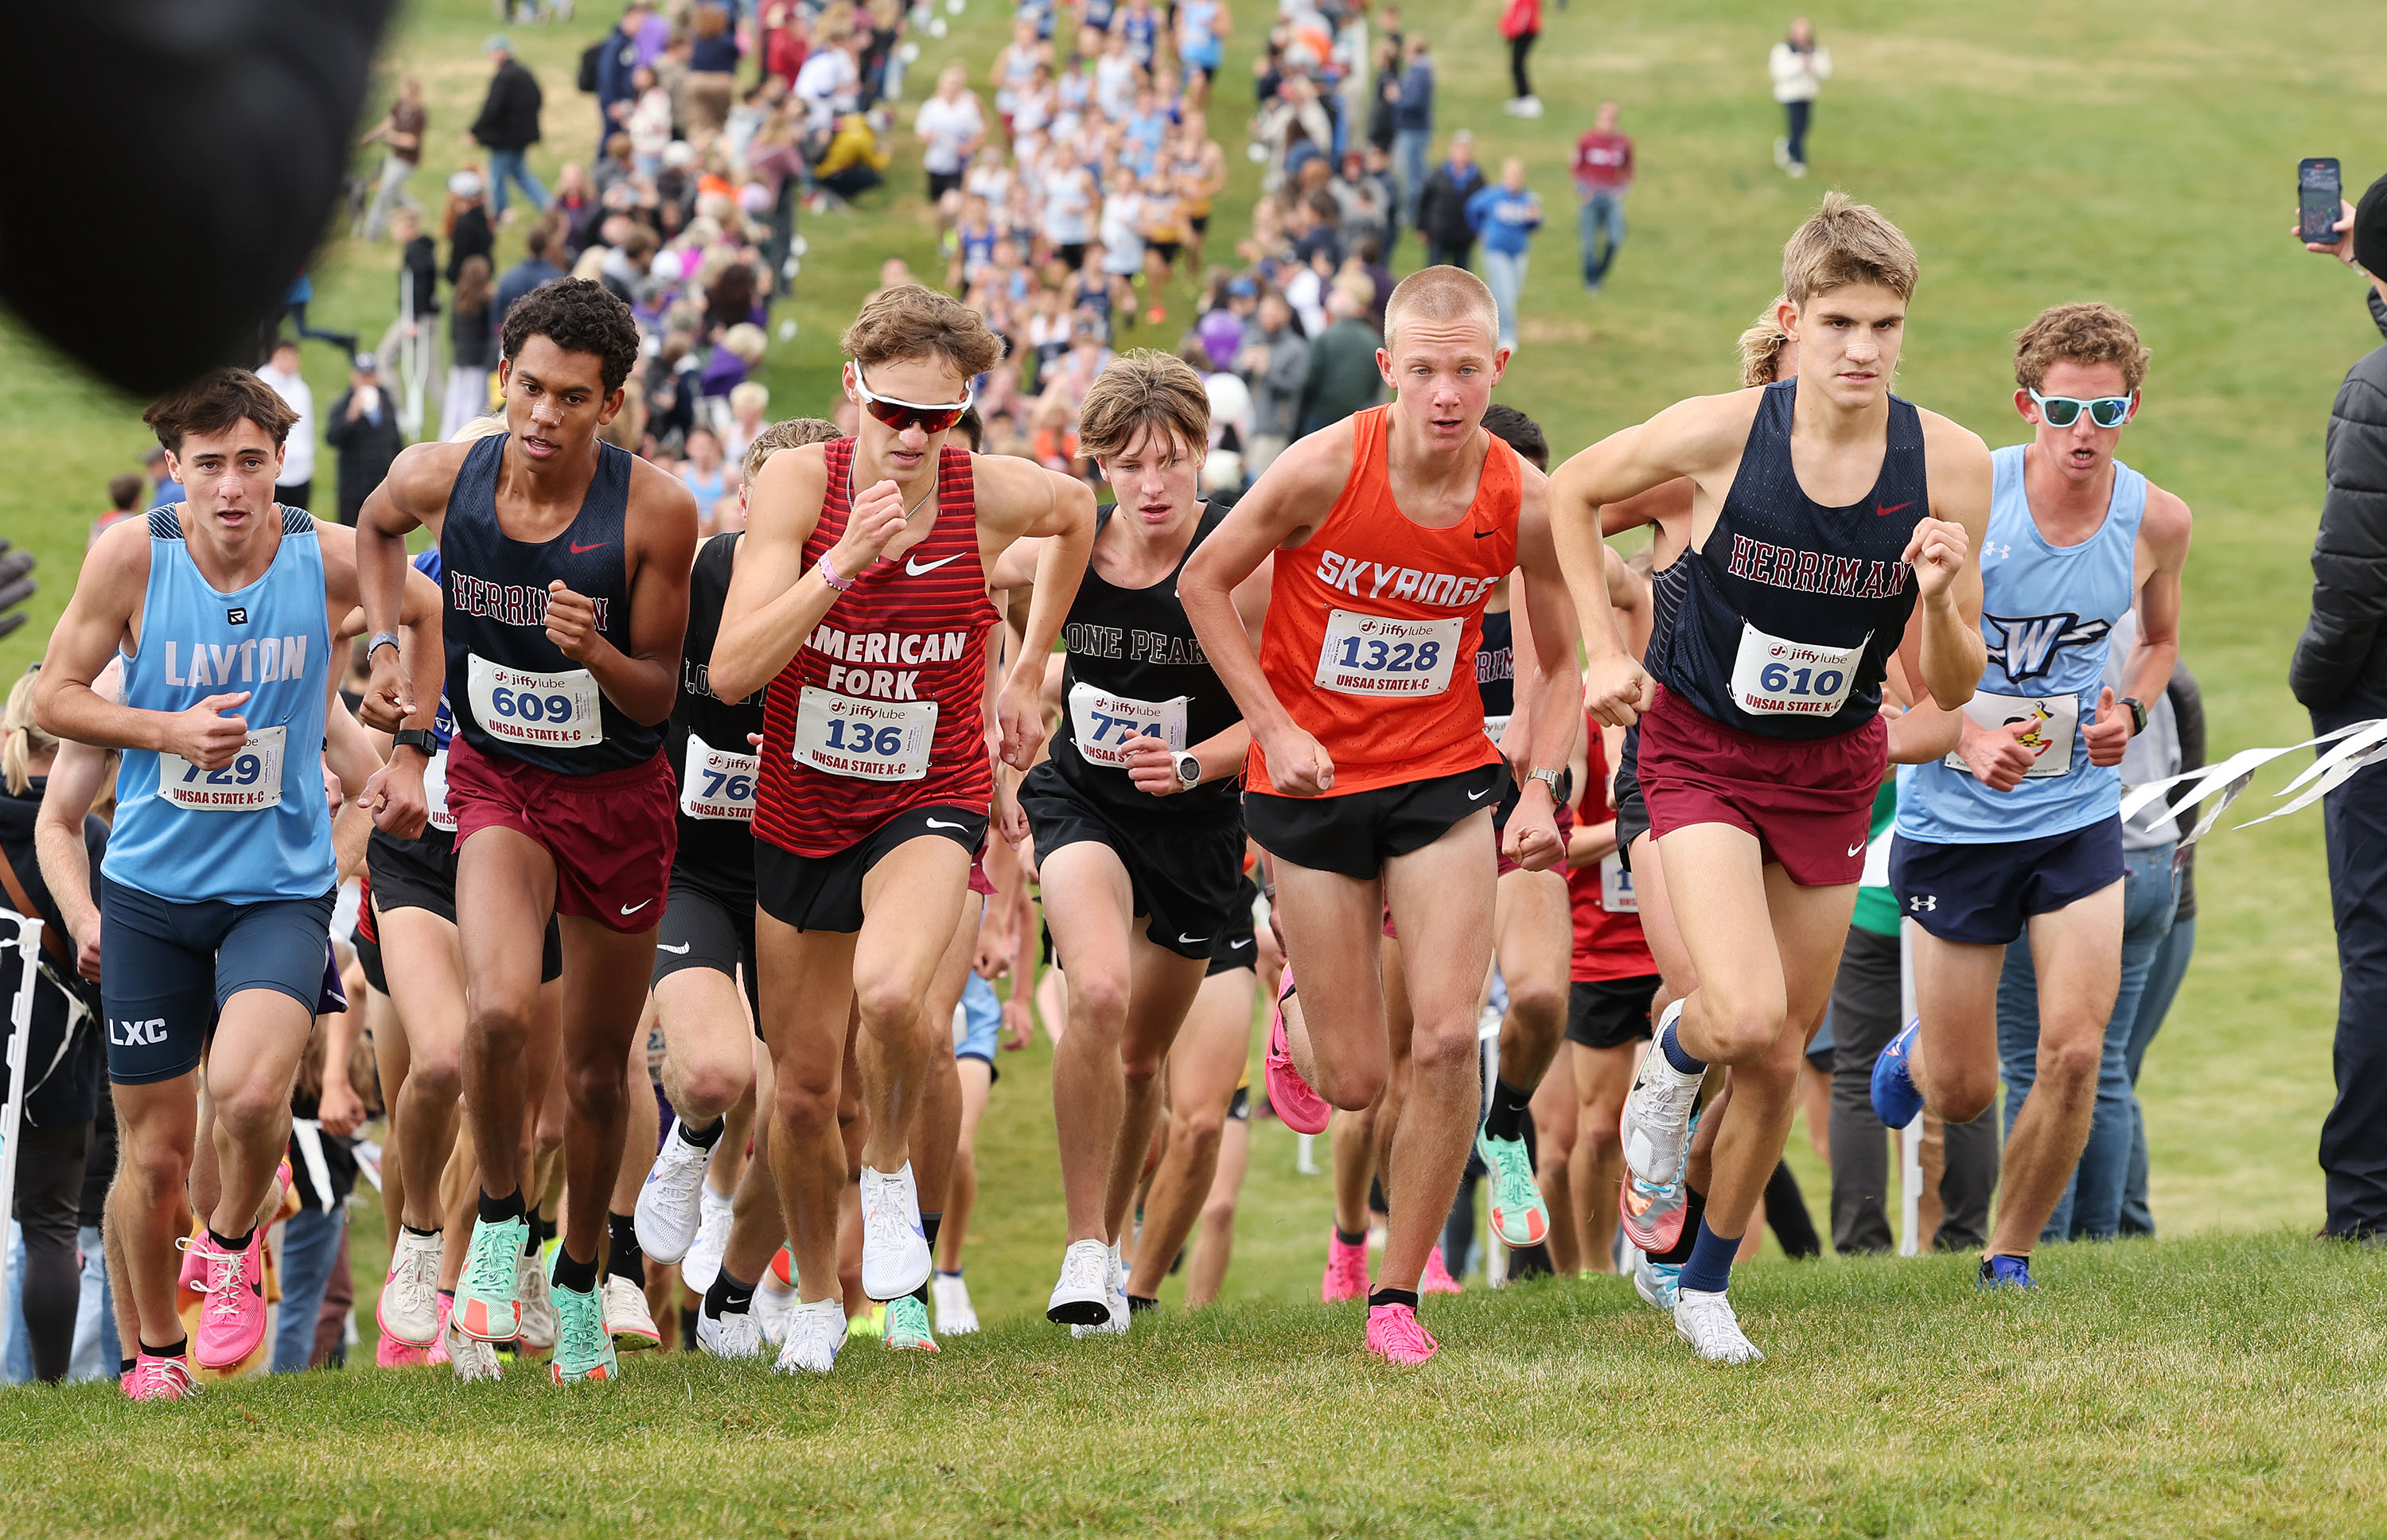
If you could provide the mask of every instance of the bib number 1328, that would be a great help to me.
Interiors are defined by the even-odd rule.
[[[1463,629],[1462,619],[1406,620],[1336,610],[1330,611],[1315,680],[1320,688],[1344,694],[1400,697],[1436,696],[1447,689]]]

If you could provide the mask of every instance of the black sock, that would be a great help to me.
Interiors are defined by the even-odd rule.
[[[120,1364],[119,1378],[131,1373],[137,1365],[137,1357],[120,1357]]]
[[[1419,1297],[1417,1292],[1378,1287],[1370,1294],[1368,1303],[1370,1309],[1384,1306],[1406,1306],[1413,1309],[1418,1306]]]
[[[1511,1249],[1508,1275],[1511,1281],[1553,1275],[1555,1270],[1547,1244],[1538,1243],[1530,1245]]]
[[[154,1347],[144,1342],[139,1344],[139,1352],[143,1356],[170,1358],[183,1357],[187,1354],[188,1340],[186,1335],[169,1345]]]
[[[692,1126],[683,1119],[677,1122],[677,1137],[690,1147],[710,1150],[720,1141],[726,1129],[726,1117],[717,1117],[702,1129]]]
[[[1705,1201],[1704,1193],[1698,1189],[1686,1187],[1687,1194],[1683,1230],[1675,1246],[1664,1253],[1651,1254],[1652,1262],[1680,1265],[1688,1261],[1704,1214]]]
[[[437,1291],[439,1297],[448,1302],[452,1306],[456,1291],[451,1288],[442,1288]]]
[[[609,1244],[606,1269],[608,1275],[625,1278],[643,1289],[645,1284],[644,1256],[636,1233],[634,1216],[608,1212]]]
[[[555,1287],[583,1294],[595,1292],[598,1281],[598,1265],[594,1256],[584,1262],[574,1258],[567,1244],[556,1256],[551,1281]],[[642,1283],[640,1280],[633,1278],[633,1281]]]
[[[941,1222],[941,1211],[921,1213],[921,1220],[924,1238],[933,1256]],[[925,1307],[929,1302],[929,1281],[924,1279],[921,1284],[911,1293]],[[931,1277],[935,1276],[933,1264]]]
[[[426,1238],[441,1234],[443,1227],[436,1226],[426,1229],[421,1229],[401,1223],[402,1233],[423,1238]]]
[[[541,1247],[556,1239],[558,1232],[558,1225],[555,1218],[531,1215],[531,1232]]]
[[[532,1208],[525,1211],[527,1226],[524,1247],[524,1256],[536,1258],[539,1254],[542,1244],[542,1222],[537,1209]]]
[[[1363,1246],[1368,1241],[1368,1233],[1365,1230],[1356,1232],[1346,1232],[1338,1226],[1333,1229],[1334,1239],[1345,1246]]]
[[[1794,1174],[1785,1162],[1778,1163],[1764,1190],[1765,1218],[1787,1256],[1793,1259],[1820,1257],[1823,1247]]]
[[[1497,1078],[1485,1122],[1485,1131],[1490,1138],[1514,1140],[1522,1137],[1523,1120],[1533,1094],[1530,1090],[1520,1090],[1503,1078]]]
[[[237,1237],[229,1237],[213,1231],[210,1226],[208,1232],[211,1243],[218,1250],[227,1253],[238,1253],[245,1250],[250,1243],[256,1233],[254,1228]]]
[[[478,1202],[478,1217],[481,1222],[494,1224],[527,1218],[527,1211],[523,1194],[518,1187],[502,1197],[493,1197],[483,1188]]]
[[[1125,1296],[1128,1302],[1131,1315],[1156,1308],[1157,1303],[1156,1297],[1144,1297],[1130,1294]]]
[[[703,1312],[717,1319],[729,1315],[748,1313],[757,1285],[738,1281],[724,1267],[716,1275],[714,1281],[704,1295]]]

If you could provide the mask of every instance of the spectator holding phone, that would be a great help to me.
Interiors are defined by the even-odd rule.
[[[2342,979],[2333,1055],[2337,1096],[2322,1128],[2318,1154],[2325,1177],[2326,1234],[2343,1239],[2387,1239],[2387,773],[2374,766],[2358,772],[2324,800],[2324,827]],[[2312,559],[2315,576],[2313,609],[2292,661],[2290,685],[2319,733],[2387,714],[2387,346],[2381,346],[2353,364],[2334,401],[2326,441],[2326,492]],[[2336,240],[2306,246],[2336,257],[2368,277],[2368,305],[2383,335],[2387,333],[2387,177],[2381,178],[2338,221]]]
[[[1829,52],[1816,42],[1811,22],[1804,17],[1792,20],[1785,40],[1774,45],[1768,61],[1774,99],[1785,107],[1787,134],[1775,142],[1774,159],[1793,180],[1806,175],[1805,141],[1821,82],[1831,78],[1832,67]]]

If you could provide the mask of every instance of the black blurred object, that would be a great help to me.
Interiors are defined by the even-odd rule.
[[[2368,188],[2356,206],[2352,232],[2353,254],[2355,264],[2373,276],[2387,277],[2387,176],[2381,176]]]
[[[19,627],[26,619],[19,607],[38,591],[38,585],[31,575],[36,560],[31,552],[15,550],[6,537],[0,537],[0,638],[4,638]]]
[[[338,205],[375,48],[393,10],[392,0],[76,0],[71,4],[12,7],[14,57],[68,65],[18,69],[0,101],[0,135],[19,146],[42,146],[42,218],[12,220],[0,238],[0,297],[38,334],[106,381],[135,394],[155,395],[222,363],[243,363],[265,318],[277,311]],[[125,230],[127,220],[165,217],[172,225],[171,238],[85,241],[70,264],[57,262],[57,229]]]

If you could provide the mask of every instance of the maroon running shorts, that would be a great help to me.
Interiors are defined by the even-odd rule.
[[[663,911],[676,844],[676,789],[667,755],[659,753],[647,763],[589,776],[564,776],[476,751],[459,734],[451,741],[448,770],[449,806],[457,821],[455,841],[460,850],[480,830],[498,827],[517,832],[546,848],[555,862],[557,914],[590,917],[614,931],[632,935],[656,927]]]
[[[1638,775],[1653,834],[1659,838],[1689,825],[1720,823],[1741,828],[1759,839],[1764,863],[1781,865],[1793,882],[1803,887],[1844,886],[1858,882],[1863,867],[1874,802],[1887,768],[1887,726],[1878,715],[1855,729],[1826,738],[1792,740],[1757,736],[1712,720],[1660,686],[1651,707],[1641,716]]]

